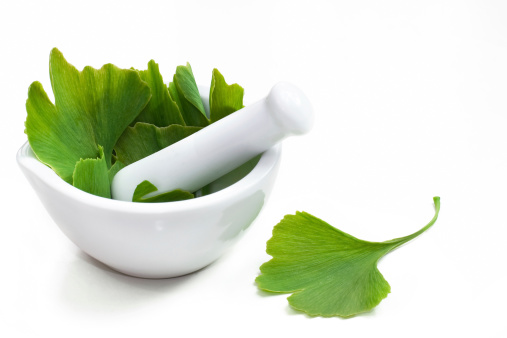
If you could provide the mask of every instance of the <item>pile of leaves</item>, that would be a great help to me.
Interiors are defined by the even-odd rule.
[[[237,84],[227,85],[224,78],[217,69],[213,69],[209,99],[209,117],[206,112],[190,64],[178,66],[171,82],[165,85],[157,64],[151,59],[146,70],[122,69],[108,63],[98,70],[88,66],[80,71],[67,62],[60,51],[54,47],[50,54],[50,78],[55,100],[53,105],[40,82],[34,82],[30,85],[26,105],[27,115],[25,129],[31,148],[40,161],[53,169],[63,180],[84,191],[102,197],[111,198],[111,183],[114,176],[120,169],[168,146],[242,108],[244,89]],[[149,182],[145,181],[136,189],[135,202],[161,202],[193,198],[192,192],[175,191],[145,199],[141,197],[157,189]]]

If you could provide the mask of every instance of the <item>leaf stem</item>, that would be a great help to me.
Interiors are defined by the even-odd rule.
[[[439,214],[440,208],[440,197],[437,196],[433,198],[435,208],[435,212],[434,216],[427,225],[426,225],[422,228],[416,232],[410,235],[403,237],[393,239],[391,240],[383,242],[387,244],[390,243],[395,244],[389,251],[389,252],[404,244],[409,241],[417,237],[433,226],[437,219]]]

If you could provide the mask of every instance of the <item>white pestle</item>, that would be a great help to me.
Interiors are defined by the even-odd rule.
[[[280,82],[273,87],[267,97],[236,112],[210,125],[182,140],[134,163],[120,170],[115,176],[112,183],[112,195],[115,200],[131,201],[136,187],[146,179],[157,187],[158,191],[149,195],[154,195],[178,189],[194,192],[243,164],[257,155],[267,150],[288,136],[304,134],[310,130],[313,124],[313,114],[311,104],[302,91],[293,85],[285,82]]]

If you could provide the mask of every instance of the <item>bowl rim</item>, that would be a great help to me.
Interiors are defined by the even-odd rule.
[[[281,143],[277,144],[263,153],[255,167],[242,179],[227,187],[221,190],[208,195],[192,199],[172,202],[150,203],[140,203],[116,200],[102,197],[91,194],[76,188],[59,177],[50,167],[39,161],[27,141],[18,151],[16,157],[18,164],[21,168],[30,172],[59,193],[66,197],[95,208],[132,214],[158,214],[177,211],[179,212],[183,211],[199,209],[209,207],[221,202],[241,195],[243,191],[248,189],[264,179],[275,168],[279,161],[281,156]]]

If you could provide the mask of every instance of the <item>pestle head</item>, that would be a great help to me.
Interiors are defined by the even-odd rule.
[[[307,133],[312,128],[314,120],[313,108],[310,102],[303,92],[297,87],[287,82],[278,82],[271,90],[266,99],[266,101],[268,108],[281,126],[290,135],[298,135]]]

